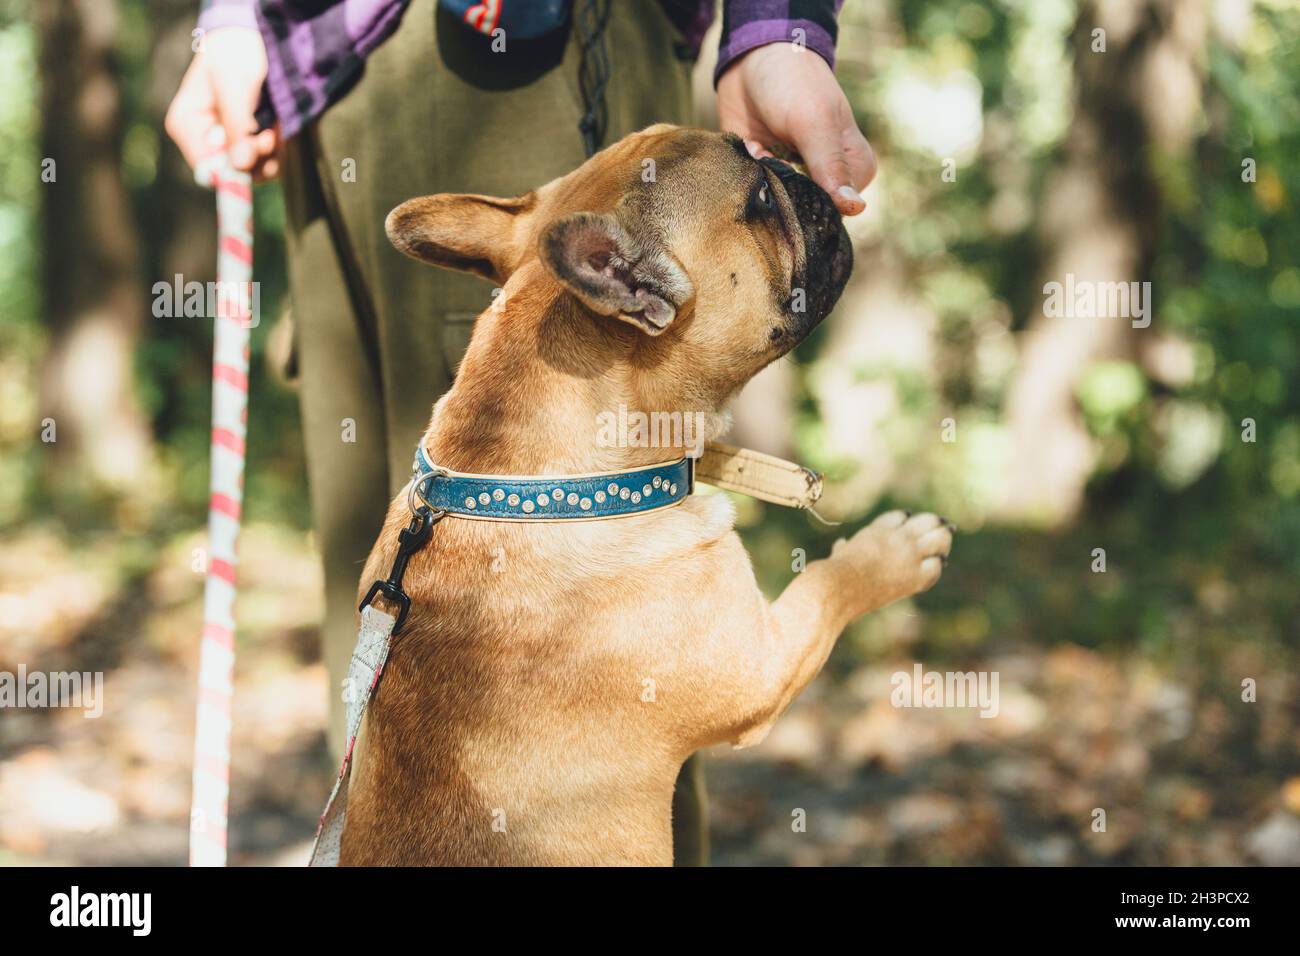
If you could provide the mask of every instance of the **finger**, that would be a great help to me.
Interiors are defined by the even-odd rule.
[[[264,182],[272,180],[276,178],[280,170],[280,159],[276,156],[272,156],[263,160],[253,167],[252,174],[254,180],[258,182]]]
[[[770,154],[766,145],[776,142],[778,138],[747,105],[741,105],[736,102],[737,97],[725,97],[720,85],[718,102],[719,114],[719,128],[722,132],[733,134],[740,137],[750,155],[756,159]],[[725,74],[723,80],[728,80]]]
[[[252,138],[260,158],[264,158],[274,154],[278,146],[278,132],[274,129],[265,129],[255,134]]]
[[[269,159],[274,156],[277,148],[277,136],[273,130],[264,130],[235,145],[230,152],[231,163],[238,169],[255,172]]]
[[[260,156],[252,168],[251,173],[256,182],[263,182],[275,179],[278,175],[282,165],[280,129],[278,124],[271,128],[260,132],[253,138]]]
[[[846,102],[822,106],[810,111],[794,131],[795,141],[794,145],[805,161],[810,175],[831,197],[842,214],[855,215],[865,209],[865,203],[853,184],[853,177],[844,146],[845,116],[849,125],[853,122]]]

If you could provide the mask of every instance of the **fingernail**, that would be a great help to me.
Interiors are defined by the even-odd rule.
[[[851,202],[865,205],[865,201],[861,195],[850,185],[843,185],[837,190],[837,194],[842,198]]]

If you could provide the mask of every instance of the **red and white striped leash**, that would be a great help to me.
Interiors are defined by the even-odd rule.
[[[251,176],[230,166],[219,127],[210,138],[213,150],[194,170],[198,183],[216,190],[219,244],[217,277],[220,294],[214,328],[210,494],[203,628],[200,653],[190,834],[190,866],[225,866],[227,847],[235,635],[234,601],[236,590],[237,546],[242,506],[246,446],[250,329],[257,322],[246,306],[258,300],[252,295],[253,214]],[[231,290],[247,290],[249,295],[231,295]]]

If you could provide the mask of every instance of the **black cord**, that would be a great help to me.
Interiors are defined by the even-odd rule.
[[[589,158],[602,146],[607,129],[607,115],[605,92],[610,75],[608,54],[605,43],[605,32],[609,14],[609,0],[580,0],[575,9],[575,24],[578,31],[581,50],[579,70],[579,84],[585,111],[578,124],[586,154]]]

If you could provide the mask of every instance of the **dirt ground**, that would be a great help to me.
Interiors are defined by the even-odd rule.
[[[707,756],[715,863],[723,865],[967,864],[1300,864],[1300,775],[1256,756],[1295,747],[1294,704],[1257,703],[1244,719],[1220,696],[1198,694],[1196,681],[1136,658],[1061,644],[968,654],[962,669],[997,671],[1000,681],[1000,713],[986,720],[973,709],[903,709],[890,704],[891,677],[915,663],[904,646],[861,657],[841,652],[762,745],[744,752],[718,747]],[[70,550],[58,535],[32,529],[0,545],[0,670],[91,670],[105,673],[103,715],[91,720],[75,709],[0,710],[0,864],[183,864],[186,860],[194,700],[202,582],[195,556],[201,534],[183,535],[163,545],[106,538]],[[280,528],[254,524],[243,535],[231,819],[232,864],[301,864],[334,771],[323,743],[326,679],[316,645],[319,581],[309,538]],[[1271,669],[1285,687],[1296,687],[1292,670]],[[915,614],[905,607],[893,612],[902,623]],[[1104,810],[1104,833],[1093,825]]]

